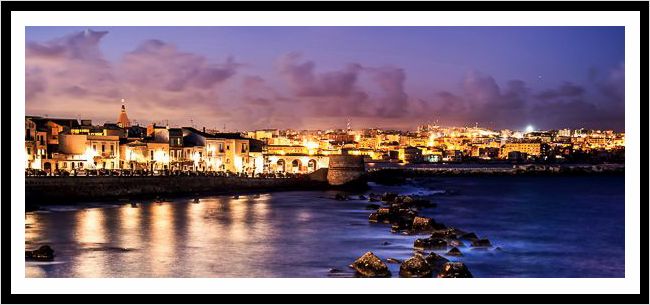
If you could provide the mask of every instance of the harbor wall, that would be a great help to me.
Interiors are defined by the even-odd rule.
[[[328,187],[326,182],[312,180],[306,177],[298,178],[253,178],[231,177],[193,176],[171,176],[125,177],[98,176],[84,177],[25,177],[25,194],[27,203],[41,205],[67,203],[82,201],[132,199],[142,197],[165,197],[200,194],[234,194],[242,192],[253,192],[287,190],[301,190],[322,189]]]

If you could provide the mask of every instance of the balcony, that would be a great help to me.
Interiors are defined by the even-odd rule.
[[[104,152],[99,155],[103,158],[115,158],[116,156],[114,152]]]

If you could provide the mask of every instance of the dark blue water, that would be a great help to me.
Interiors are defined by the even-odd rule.
[[[367,218],[370,211],[364,208],[369,203],[363,200],[337,201],[331,199],[335,192],[310,192],[286,192],[263,194],[259,197],[243,196],[238,199],[220,196],[202,198],[198,204],[191,199],[178,199],[161,203],[143,202],[136,208],[117,202],[112,205],[88,204],[82,207],[55,207],[50,210],[26,214],[26,246],[29,250],[47,242],[56,250],[56,260],[50,263],[26,263],[27,277],[303,277],[354,276],[347,265],[368,250],[383,258],[405,259],[413,255],[412,242],[421,236],[410,236],[390,233],[390,227],[382,224],[369,224]],[[624,177],[531,177],[515,176],[511,177],[461,177],[416,179],[399,186],[374,186],[366,193],[391,191],[426,195],[439,206],[420,212],[446,224],[488,238],[503,251],[460,248],[465,256],[449,260],[465,262],[475,277],[624,277]],[[400,265],[388,264],[395,277]],[[458,191],[450,195],[440,194],[442,190]],[[329,268],[341,269],[341,273],[328,273]]]

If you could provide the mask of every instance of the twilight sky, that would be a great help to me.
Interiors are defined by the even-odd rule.
[[[122,98],[126,99],[128,116],[142,125],[152,121],[167,121],[174,125],[240,130],[263,128],[344,128],[349,117],[353,128],[373,127],[413,129],[419,124],[438,121],[441,125],[475,125],[496,128],[522,129],[530,124],[540,129],[585,127],[590,128],[624,130],[624,27],[90,27],[26,27],[26,113],[32,115],[94,119],[94,124],[117,120]]]

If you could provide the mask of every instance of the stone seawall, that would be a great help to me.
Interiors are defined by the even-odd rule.
[[[198,194],[209,194],[270,191],[285,190],[299,190],[322,189],[327,187],[327,183],[303,178],[251,178],[229,177],[183,176],[158,176],[154,177],[25,177],[26,197],[26,204],[42,205],[68,203],[82,201],[129,199],[145,197],[166,197]]]

